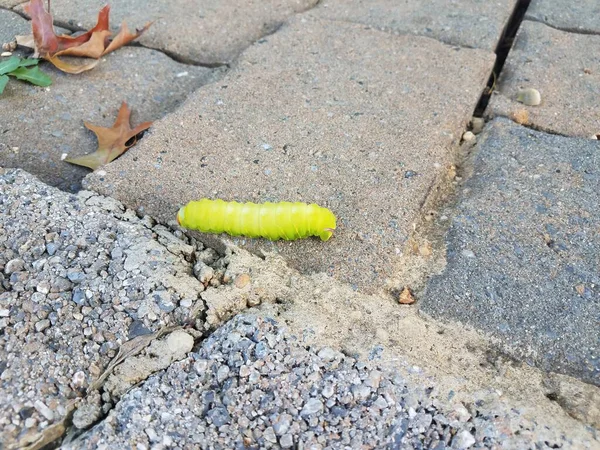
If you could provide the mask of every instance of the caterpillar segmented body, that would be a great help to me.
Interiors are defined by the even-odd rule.
[[[196,230],[206,233],[225,233],[235,236],[262,237],[272,240],[292,240],[314,236],[320,237],[324,241],[328,241],[336,227],[336,218],[330,210],[314,204],[283,202],[274,203],[268,202],[262,204],[230,202],[219,200],[202,199],[198,201],[192,201],[180,209],[177,215],[177,221],[182,227]]]

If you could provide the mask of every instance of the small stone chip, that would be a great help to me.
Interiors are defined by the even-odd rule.
[[[249,275],[244,273],[245,274],[241,274],[236,277],[234,283],[237,288],[241,289],[243,288],[250,283],[251,280]]]
[[[415,299],[412,294],[409,288],[408,287],[404,287],[399,297],[398,302],[401,304],[411,304],[415,303]]]

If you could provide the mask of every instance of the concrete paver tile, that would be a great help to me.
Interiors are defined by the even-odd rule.
[[[600,132],[600,41],[600,36],[586,35],[559,31],[540,23],[524,21],[517,35],[516,40],[499,79],[497,91],[491,99],[490,106],[493,113],[510,117],[522,123],[526,123],[554,133],[588,138]],[[535,88],[541,93],[542,103],[538,106],[526,106],[516,101],[518,91],[524,88]]]
[[[198,90],[181,108],[155,125],[147,138],[123,157],[106,166],[106,175],[91,174],[86,183],[94,190],[105,192],[162,220],[174,220],[177,209],[187,201],[204,197],[243,201],[296,201],[315,202],[331,208],[338,217],[338,230],[327,244],[313,239],[289,243],[234,239],[236,243],[252,249],[276,250],[287,256],[293,266],[304,271],[325,271],[343,280],[372,291],[380,289],[390,275],[430,189],[444,175],[452,159],[452,151],[470,117],[493,64],[494,54],[480,50],[453,48],[431,39],[412,36],[397,36],[338,21],[318,21],[300,16],[261,43],[249,48],[223,80]]]
[[[538,21],[559,29],[579,32],[600,34],[600,3],[596,0],[580,0],[576,1],[562,0],[532,0],[527,10],[525,18],[531,20]]]
[[[415,34],[434,38],[446,43],[468,47],[494,50],[505,26],[516,4],[516,0],[484,1],[471,0],[467,1],[457,1],[438,0],[430,1],[412,0],[400,2],[392,0],[323,0],[311,13],[318,17],[360,23],[377,29],[400,34]]]
[[[600,362],[598,349],[600,306],[600,216],[598,208],[600,201],[600,150],[596,141],[561,137],[530,130],[512,123],[506,119],[495,119],[483,135],[475,160],[473,175],[460,190],[461,195],[447,238],[447,268],[443,273],[432,278],[420,306],[421,310],[435,317],[460,321],[485,331],[502,341],[510,353],[547,370],[565,373],[595,384],[600,384]]]
[[[116,0],[111,2],[111,23],[116,29],[124,19],[131,28],[140,27],[148,21],[156,21],[138,40],[142,45],[160,50],[175,56],[179,60],[209,65],[227,63],[233,60],[248,46],[273,31],[292,15],[310,8],[316,4],[318,0],[238,0],[230,1],[210,0],[138,1]],[[65,1],[52,3],[52,13],[56,21],[67,23],[79,27],[92,27],[95,23],[97,12],[107,2],[104,0],[85,0],[81,1]]]
[[[0,9],[0,46],[4,43],[11,42],[13,41],[15,36],[31,33],[31,27],[29,21],[28,21],[15,13],[7,10]]]
[[[93,133],[85,128],[83,122],[88,121],[99,126],[112,126],[122,101],[126,101],[133,110],[132,124],[158,119],[176,107],[192,91],[213,77],[213,70],[178,63],[158,51],[143,48],[127,47],[107,56],[93,71],[78,75],[70,75],[60,72],[45,62],[41,68],[51,76],[53,83],[49,88],[40,88],[12,79],[1,98],[2,106],[0,126],[0,165],[7,167],[18,167],[26,169],[48,183],[70,191],[79,189],[81,180],[90,170],[71,165],[61,160],[62,154],[79,155],[93,152],[97,147],[97,140]]]

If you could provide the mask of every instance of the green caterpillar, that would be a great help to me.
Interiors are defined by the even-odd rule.
[[[220,233],[224,232],[233,236],[262,237],[272,240],[292,240],[314,236],[318,236],[324,241],[328,241],[336,227],[336,218],[330,210],[314,204],[284,202],[256,204],[251,202],[246,203],[228,202],[217,200],[202,199],[198,201],[192,201],[180,209],[177,215],[177,221],[184,228],[193,229],[206,233]]]

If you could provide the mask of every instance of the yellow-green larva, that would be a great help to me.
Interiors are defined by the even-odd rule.
[[[219,200],[202,199],[198,201],[192,201],[180,209],[177,215],[177,221],[182,227],[196,230],[206,233],[225,233],[235,236],[262,237],[272,240],[293,240],[317,235],[321,240],[328,241],[336,227],[336,216],[328,209],[312,204],[285,202],[256,204],[251,202],[246,203],[230,202]]]

